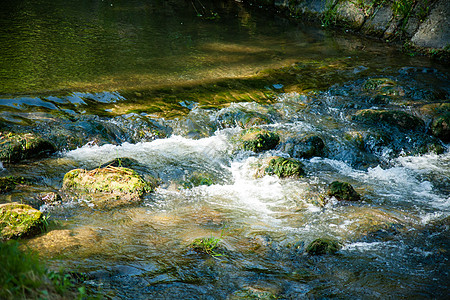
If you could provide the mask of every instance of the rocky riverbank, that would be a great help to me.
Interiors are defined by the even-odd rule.
[[[397,43],[401,44],[405,52],[412,56],[420,53],[448,61],[450,54],[450,2],[446,0],[246,0],[249,4],[276,8],[278,12],[282,12],[294,18],[308,19],[314,21],[320,21],[324,27],[339,27],[382,39],[389,43]]]

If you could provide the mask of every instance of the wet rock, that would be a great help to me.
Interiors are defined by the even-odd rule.
[[[324,149],[325,151],[325,144],[322,139],[318,136],[314,135],[310,135],[302,138],[289,138],[285,142],[281,144],[281,150],[288,153],[291,157],[308,159],[314,157],[321,157],[325,156]]]
[[[145,181],[138,173],[130,168],[108,166],[103,168],[99,168],[89,171],[82,169],[75,169],[65,174],[63,181],[63,189],[65,193],[74,193],[90,201],[97,207],[109,208],[139,202],[145,193],[153,191],[156,186],[156,180],[152,182]]]
[[[333,181],[329,186],[327,191],[327,195],[331,197],[334,197],[339,200],[343,200],[356,201],[360,199],[359,195],[349,183],[337,181]]]
[[[56,205],[61,204],[62,198],[58,193],[54,192],[49,192],[47,193],[42,193],[38,195],[38,199],[44,204],[49,205]]]
[[[312,242],[307,246],[305,250],[308,254],[315,255],[333,254],[337,252],[340,248],[340,245],[338,241],[324,238],[318,238]]]
[[[34,158],[38,158],[55,152],[56,150],[55,145],[51,142],[40,137],[32,133],[20,133],[14,134],[16,133],[7,132],[9,133],[0,133],[0,161],[5,162],[11,163],[16,162],[27,159]]]
[[[273,149],[279,144],[280,138],[278,134],[273,132],[257,128],[251,128],[244,131],[241,135],[239,139],[242,149],[249,151],[257,152],[261,152],[267,150]]]
[[[404,90],[393,80],[389,78],[370,78],[364,82],[362,88],[367,92],[374,94],[378,96],[393,96],[404,95]]]
[[[264,169],[265,174],[272,175],[276,175],[281,178],[285,178],[289,177],[296,178],[304,177],[306,174],[303,164],[299,161],[291,158],[275,157],[270,160],[268,166]]]
[[[372,35],[379,37],[382,37],[383,35],[389,27],[391,21],[393,16],[391,4],[387,3],[385,6],[377,7],[373,15],[365,20],[367,21],[363,24],[362,31],[367,34]]]
[[[401,111],[393,111],[381,110],[365,109],[357,112],[352,118],[355,121],[378,127],[382,127],[387,125],[395,127],[402,130],[416,130],[423,129],[425,124],[420,118],[411,115],[405,112]]]
[[[351,28],[358,29],[363,25],[365,18],[364,12],[356,5],[352,2],[342,1],[337,4],[336,11],[337,19],[341,22],[347,26]]]
[[[44,228],[44,221],[42,213],[28,205],[16,203],[12,203],[0,204],[0,231],[2,240],[14,239],[24,237],[29,237],[42,232]]]
[[[431,10],[429,15],[426,19],[420,26],[418,30],[414,35],[411,40],[411,42],[418,46],[423,47],[439,48],[443,49],[449,46],[450,26],[450,18],[448,17],[450,14],[450,6],[448,0],[438,0]]]
[[[446,114],[436,117],[433,121],[430,126],[430,130],[433,135],[441,140],[445,143],[449,143],[450,141],[450,112],[447,112]]]

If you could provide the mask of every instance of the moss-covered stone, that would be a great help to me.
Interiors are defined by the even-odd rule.
[[[265,168],[265,174],[272,175],[274,174],[281,178],[293,177],[296,178],[303,177],[307,174],[305,173],[303,164],[299,161],[291,158],[276,157],[276,158],[271,159],[267,168]]]
[[[253,128],[246,130],[242,133],[240,137],[241,147],[245,150],[249,151],[258,152],[273,149],[279,144],[280,138],[278,134],[273,132],[257,128]]]
[[[306,247],[305,251],[309,254],[314,255],[333,254],[337,252],[340,248],[340,245],[338,241],[324,238],[318,238],[312,242]]]
[[[13,239],[23,237],[28,237],[42,232],[44,228],[43,216],[41,212],[28,205],[15,203],[0,204],[0,227],[1,239],[4,240]]]
[[[137,173],[133,170],[128,168],[108,166],[103,168],[99,168],[89,171],[82,169],[75,169],[65,174],[63,181],[63,190],[67,193],[75,193],[90,200],[98,207],[112,207],[139,202],[144,193],[152,191],[156,186],[156,180],[152,182],[147,182]]]
[[[394,111],[380,110],[366,109],[357,112],[352,118],[353,120],[370,125],[381,127],[388,125],[404,130],[417,130],[424,127],[424,122],[419,118],[402,111]]]
[[[447,112],[447,113],[437,117],[434,119],[430,126],[430,130],[432,134],[436,137],[440,139],[445,143],[449,143],[450,141],[450,112]]]
[[[16,134],[9,132],[7,133],[0,133],[0,161],[11,163],[20,161],[25,159],[41,157],[48,154],[56,152],[56,147],[52,142],[43,139],[31,133],[20,134]]]
[[[359,195],[349,183],[337,181],[333,181],[330,185],[327,192],[328,196],[333,197],[334,197],[339,200],[343,200],[356,201],[360,199]]]

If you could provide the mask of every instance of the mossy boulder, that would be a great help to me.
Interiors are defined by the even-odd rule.
[[[419,118],[402,111],[391,111],[383,110],[365,109],[357,112],[352,118],[355,121],[374,126],[379,127],[391,126],[403,130],[419,130],[424,128],[424,122]]]
[[[329,186],[327,191],[327,195],[331,197],[334,197],[339,200],[343,200],[356,201],[360,199],[359,195],[349,183],[337,181],[333,181]]]
[[[28,205],[16,203],[7,203],[5,204],[0,204],[0,231],[2,240],[14,239],[24,237],[29,237],[42,232],[44,228],[44,222],[43,215],[40,211],[35,209]]]
[[[131,169],[123,167],[118,167],[109,166],[102,168],[98,168],[93,170],[75,169],[65,174],[63,181],[63,189],[65,193],[74,193],[81,197],[91,201],[95,206],[103,208],[108,207],[114,207],[139,202],[145,193],[153,191],[156,186],[156,180],[149,182],[143,179],[138,173]]]
[[[244,131],[241,135],[239,139],[242,149],[255,152],[260,152],[273,149],[279,144],[280,138],[278,134],[273,132],[257,128],[251,128]]]
[[[340,248],[340,245],[338,241],[330,239],[324,238],[318,238],[310,243],[306,248],[305,250],[308,254],[315,255],[333,254],[337,252]]]
[[[303,158],[308,159],[314,157],[321,157],[325,156],[324,149],[325,151],[325,144],[323,140],[319,136],[315,135],[310,135],[300,138],[288,138],[285,142],[281,144],[281,150],[289,153],[292,157],[299,158]]]
[[[44,156],[55,152],[57,147],[51,142],[35,135],[31,133],[20,134],[16,134],[9,132],[7,133],[0,133],[0,161],[5,162],[11,163],[20,161],[25,159],[36,158]]]
[[[445,143],[449,143],[450,141],[450,112],[448,112],[444,114],[435,118],[433,121],[430,126],[430,130],[433,135],[441,140]]]
[[[291,158],[275,157],[270,160],[268,166],[264,169],[265,174],[272,175],[276,175],[281,178],[285,178],[289,177],[298,178],[303,177],[307,174],[304,169],[304,165],[299,161]]]

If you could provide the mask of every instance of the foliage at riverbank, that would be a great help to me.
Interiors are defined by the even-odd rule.
[[[87,295],[85,287],[79,285],[75,276],[62,272],[54,272],[46,269],[36,253],[29,250],[24,250],[20,249],[20,244],[16,241],[10,241],[6,242],[0,242],[0,260],[2,263],[0,270],[0,298],[9,300],[20,299],[96,299]]]

